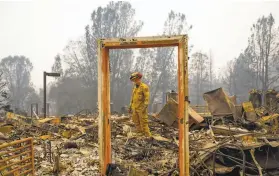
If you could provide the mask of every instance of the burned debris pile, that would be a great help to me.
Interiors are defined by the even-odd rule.
[[[62,175],[99,175],[98,136],[98,121],[97,117],[88,116],[86,117],[76,117],[48,118],[36,120],[21,116],[15,116],[5,120],[1,125],[1,130],[5,127],[9,126],[9,130],[1,134],[0,142],[9,142],[23,138],[30,137],[34,137],[35,162],[36,174],[41,175],[54,175],[58,173]],[[177,172],[177,155],[178,151],[177,140],[178,133],[177,129],[167,127],[157,119],[151,117],[150,122],[150,127],[154,134],[152,138],[146,138],[134,132],[133,124],[128,116],[112,116],[112,158],[116,164],[116,168],[111,171],[114,175],[125,175],[142,173],[144,175],[159,175]]]
[[[189,107],[190,127],[189,137],[190,141],[190,170],[192,176],[228,175],[235,176],[241,175],[258,176],[279,175],[279,161],[278,112],[275,107],[279,104],[274,103],[276,99],[269,99],[269,106],[262,106],[256,98],[252,98],[247,102],[237,105],[235,98],[228,96],[221,88],[204,94],[204,98],[207,103],[208,112],[201,112],[194,106]],[[0,140],[2,144],[25,138],[33,137],[34,141],[36,175],[99,175],[100,166],[98,152],[98,119],[96,115],[55,117],[36,119],[8,113],[6,119],[0,123]],[[159,114],[149,116],[149,124],[152,137],[147,138],[135,132],[134,126],[129,115],[111,115],[112,159],[112,164],[107,167],[107,175],[143,175],[179,175],[178,148],[177,105],[175,98],[170,98]],[[6,156],[1,156],[3,160]]]
[[[267,107],[258,105],[256,109],[252,104],[258,104],[253,101],[244,102],[240,105],[236,105],[235,97],[230,97],[220,88],[204,94],[204,98],[208,105],[208,109],[213,116],[205,119],[207,127],[196,131],[191,131],[190,138],[191,136],[190,146],[191,156],[190,160],[191,164],[192,175],[234,175],[232,176],[241,175],[279,175],[279,153],[278,148],[279,144],[278,129],[278,120],[279,114],[272,108],[273,112],[269,110],[270,103]],[[273,107],[279,105],[279,101],[275,99],[269,101],[273,103]]]

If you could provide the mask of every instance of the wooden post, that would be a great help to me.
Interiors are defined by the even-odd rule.
[[[101,175],[105,175],[106,170],[106,166],[111,162],[111,144],[110,123],[110,91],[109,70],[109,50],[102,45],[102,41],[100,40],[98,44],[99,44],[99,50],[98,48],[99,53],[98,68],[98,95],[99,117],[99,152],[101,171]]]
[[[187,175],[186,176],[190,175],[189,172],[189,127],[188,106],[188,73],[187,75],[188,69],[187,67],[188,63],[187,51],[186,44],[187,40],[185,37],[180,41],[178,49],[178,88],[179,86],[178,93],[178,118],[179,118],[178,122],[179,130],[179,165],[180,175],[183,176]]]

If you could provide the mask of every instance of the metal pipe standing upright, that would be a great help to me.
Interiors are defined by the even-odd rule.
[[[44,115],[44,118],[46,118],[46,72],[44,72],[43,77],[44,77],[43,80],[44,81],[43,86],[44,96],[43,109],[44,113],[43,111]]]

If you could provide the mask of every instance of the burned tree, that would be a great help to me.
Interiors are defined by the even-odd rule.
[[[4,72],[0,71],[0,110],[10,111],[10,105],[8,105],[8,99],[9,99],[7,91],[7,84],[5,80],[3,80],[3,73]]]
[[[151,89],[151,98],[150,102],[152,105],[156,97],[163,95],[158,93],[164,93],[170,90],[177,89],[177,81],[176,77],[177,69],[177,64],[174,59],[176,52],[175,48],[171,47],[167,48],[158,48],[154,49],[154,60],[152,64],[152,70],[151,77],[152,81],[150,85]],[[193,27],[187,23],[186,15],[182,13],[177,13],[171,10],[164,24],[163,35],[173,35],[188,34]]]
[[[10,95],[11,106],[12,105],[13,106],[20,111],[25,109],[25,107],[26,101],[28,97],[34,90],[31,83],[31,78],[30,74],[33,68],[33,66],[29,59],[24,56],[9,56],[7,57],[2,59],[0,65],[0,69],[2,70],[3,74],[3,81],[4,79],[7,85],[7,89]]]
[[[253,62],[253,68],[255,72],[256,76],[256,84],[257,88],[261,88],[264,93],[271,87],[276,85],[279,79],[278,70],[279,69],[275,67],[279,64],[278,56],[279,48],[279,34],[278,36],[279,29],[275,25],[275,21],[272,14],[266,17],[264,16],[258,19],[256,23],[252,25],[251,31],[252,33],[249,39],[248,49],[251,54],[251,58]]]
[[[201,52],[197,52],[192,55],[191,66],[191,68],[192,78],[195,89],[192,94],[195,94],[195,100],[194,102],[198,105],[200,104],[202,100],[202,96],[201,96],[204,91],[206,91],[205,87],[209,87],[210,82],[208,81],[209,79],[210,70],[209,63],[209,58],[206,53]]]

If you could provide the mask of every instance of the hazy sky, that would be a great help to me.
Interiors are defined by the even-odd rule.
[[[24,55],[32,61],[34,68],[32,75],[32,80],[37,88],[42,87],[43,77],[43,71],[50,71],[56,54],[62,52],[68,41],[76,39],[84,34],[84,27],[90,23],[90,16],[93,10],[100,6],[104,6],[110,1],[104,0],[39,0],[27,1],[29,0],[15,1],[10,0],[4,1],[0,1],[0,59],[9,55]],[[212,0],[130,0],[131,4],[136,10],[136,19],[144,21],[144,25],[140,35],[145,36],[156,35],[162,32],[164,22],[167,17],[168,12],[171,10],[185,14],[189,24],[193,24],[193,28],[190,34],[190,44],[194,45],[193,51],[201,51],[208,52],[211,48],[215,61],[215,66],[218,71],[225,66],[227,61],[236,57],[246,47],[251,25],[261,16],[272,13],[275,19],[277,27],[279,24],[279,1],[266,1],[252,0],[248,1]]]

